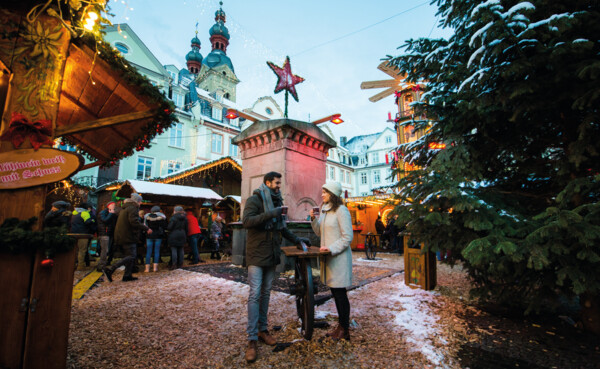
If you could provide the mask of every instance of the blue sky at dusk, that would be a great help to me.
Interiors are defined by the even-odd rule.
[[[290,56],[293,73],[302,76],[306,81],[296,86],[300,100],[297,104],[290,96],[289,115],[291,119],[314,120],[335,113],[341,113],[345,123],[332,128],[337,137],[341,135],[352,136],[377,132],[392,124],[386,123],[388,111],[396,112],[393,95],[373,104],[367,99],[382,89],[360,90],[360,82],[365,81],[389,79],[387,75],[376,69],[382,58],[389,54],[395,55],[406,39],[422,37],[447,37],[450,31],[437,28],[436,9],[428,1],[389,0],[363,1],[315,0],[293,1],[272,1],[224,0],[223,5],[231,38],[227,53],[232,60],[236,74],[241,81],[237,88],[237,104],[247,108],[260,96],[273,96],[283,109],[284,93],[272,94],[277,78],[265,63],[270,60],[281,67],[286,55]],[[202,44],[201,53],[204,57],[211,51],[208,30],[214,23],[214,13],[220,6],[217,0],[204,0],[188,1],[129,0],[110,2],[113,23],[128,23],[147,46],[163,64],[173,64],[180,68],[185,67],[185,55],[190,51],[190,41],[194,36],[196,23],[198,23],[198,36]]]

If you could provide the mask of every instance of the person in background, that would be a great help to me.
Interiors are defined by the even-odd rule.
[[[172,258],[171,261],[172,263],[170,269],[173,270],[182,267],[184,254],[183,249],[186,242],[188,230],[188,221],[182,206],[175,206],[174,213],[169,222],[168,227],[169,234],[168,238],[168,242],[171,249]]]
[[[150,213],[146,214],[144,220],[144,224],[152,230],[152,233],[146,236],[146,245],[145,272],[150,272],[150,264],[153,256],[153,271],[157,273],[160,259],[160,247],[168,225],[167,224],[166,217],[161,211],[160,206],[153,206]]]
[[[383,235],[385,231],[385,226],[380,215],[379,214],[375,222],[375,226],[376,234],[380,235],[379,240],[380,247],[382,247],[384,243],[384,237]]]
[[[202,237],[198,219],[194,215],[192,209],[188,209],[186,212],[186,216],[188,223],[188,243],[191,249],[193,257],[191,265],[196,265],[202,261],[199,256],[198,248],[198,244],[202,241]]]
[[[353,237],[352,220],[349,210],[345,207],[341,198],[342,188],[340,182],[328,182],[322,186],[322,194],[323,204],[320,217],[316,218],[312,208],[310,212],[312,223],[312,227],[316,235],[321,238],[320,251],[330,251],[331,255],[323,257],[321,265],[321,279],[331,290],[338,313],[339,326],[325,335],[335,340],[350,340],[349,328],[350,306],[346,289],[352,285],[352,254],[350,246]]]
[[[402,238],[399,234],[400,230],[395,223],[398,217],[398,214],[396,214],[390,219],[389,219],[388,223],[384,232],[384,233],[388,238],[390,246],[392,252],[397,252],[402,253],[402,249],[399,244]]]
[[[119,214],[115,229],[115,245],[122,245],[126,255],[113,266],[101,268],[108,282],[112,282],[112,275],[117,268],[125,265],[125,272],[122,281],[126,282],[138,280],[132,276],[134,264],[136,259],[137,247],[137,242],[139,242],[139,232],[146,232],[150,235],[153,231],[141,222],[139,216],[139,207],[143,200],[142,196],[137,193],[132,193],[129,199],[125,199],[123,207]]]
[[[114,240],[114,232],[118,216],[115,210],[116,202],[109,202],[106,206],[106,208],[99,212],[97,219],[98,229],[98,241],[101,249],[100,256],[100,260],[97,266],[97,271],[102,271],[102,268],[111,263],[114,252],[114,248],[113,244]]]
[[[77,241],[78,250],[77,267],[78,271],[84,269],[84,263],[89,267],[88,247],[91,237],[95,232],[96,226],[95,219],[92,215],[92,206],[89,204],[84,202],[74,208],[76,209],[72,212],[71,223],[71,228],[69,232],[79,234],[87,234],[91,236],[88,238],[79,238]]]
[[[67,232],[70,230],[71,220],[72,213],[67,209],[72,205],[65,201],[57,201],[52,204],[51,210],[45,215],[44,222],[44,227],[64,227]]]
[[[222,237],[222,222],[221,224],[222,219],[218,214],[211,226],[211,238],[213,242],[213,250],[211,250],[211,259],[219,259],[219,250],[220,246],[219,241]]]

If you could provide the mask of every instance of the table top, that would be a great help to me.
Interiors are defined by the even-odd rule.
[[[361,235],[366,236],[381,236],[382,234],[365,233],[361,233]]]
[[[304,252],[303,250],[299,250],[296,246],[285,246],[287,247],[281,247],[281,249],[287,257],[298,257],[302,258],[302,257],[306,258],[322,256],[331,254],[330,251],[321,252],[319,247],[314,246],[308,247],[308,251]]]

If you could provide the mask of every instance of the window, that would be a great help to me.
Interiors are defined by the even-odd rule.
[[[169,146],[177,147],[179,148],[183,148],[182,138],[183,134],[183,123],[175,123],[175,125],[169,129]]]
[[[380,177],[380,172],[381,171],[377,170],[373,172],[373,183],[375,184],[379,184],[381,182]]]
[[[366,160],[365,157],[361,157],[359,161],[359,164],[364,165],[366,164]]]
[[[266,106],[265,111],[268,115],[272,115],[273,114],[273,110],[269,107],[267,107]]]
[[[173,100],[174,104],[178,107],[183,107],[184,103],[184,96],[180,94],[173,94]]]
[[[351,176],[350,172],[347,172],[347,176],[346,179],[347,179],[346,183],[351,184]]]
[[[361,172],[361,184],[367,184],[367,173],[363,172],[362,174]]]
[[[230,138],[230,142],[229,155],[232,157],[237,157],[239,154],[239,149],[237,145],[233,144],[232,140],[234,139],[232,138]]]
[[[129,53],[129,47],[126,45],[122,43],[118,42],[115,43],[115,47],[121,54],[125,54]]]
[[[222,111],[221,109],[217,107],[213,107],[212,110],[212,118],[216,119],[214,120],[222,121]]]
[[[167,170],[167,174],[170,174],[177,171],[181,170],[182,164],[181,162],[177,161],[170,160],[168,161]]]
[[[330,179],[335,180],[335,167],[331,167],[329,168],[330,170]]]
[[[387,169],[387,181],[389,182],[393,182],[394,180],[393,175],[393,171],[391,169]]]
[[[374,152],[376,153],[372,153],[372,164],[378,164],[379,162],[379,152]]]
[[[177,81],[177,77],[175,73],[172,71],[168,71],[168,73],[171,78],[173,82],[176,82]]]
[[[136,179],[146,179],[151,178],[152,174],[152,168],[154,159],[152,158],[140,156],[139,158],[138,156],[138,161]]]
[[[391,136],[386,136],[385,138],[385,142],[386,144],[390,144],[392,141],[392,140]]]
[[[223,136],[219,134],[214,133],[212,134],[211,145],[211,149],[213,153],[222,154],[222,142]]]

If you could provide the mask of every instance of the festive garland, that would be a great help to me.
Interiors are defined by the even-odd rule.
[[[76,240],[66,234],[66,229],[63,227],[49,227],[39,231],[33,231],[32,228],[37,221],[37,217],[33,217],[27,220],[20,220],[16,218],[8,218],[0,226],[0,252],[8,252],[14,254],[30,252],[39,249],[43,251],[45,256],[49,258],[57,254],[72,250],[75,246]]]

